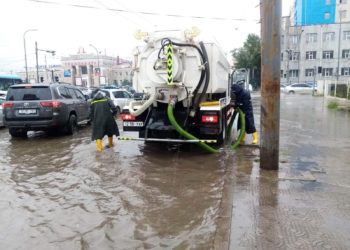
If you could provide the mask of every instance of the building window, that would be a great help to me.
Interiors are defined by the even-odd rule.
[[[83,75],[87,74],[87,66],[81,66],[81,74]]]
[[[306,54],[306,60],[312,60],[316,59],[316,51],[307,51]]]
[[[298,77],[299,73],[299,70],[289,70],[289,76],[292,77]]]
[[[314,76],[315,72],[315,69],[311,68],[313,69],[305,69],[305,75],[306,77],[310,77]]]
[[[346,10],[342,10],[339,12],[340,16],[340,20],[345,19],[347,16],[347,11]]]
[[[335,32],[324,32],[323,35],[323,41],[334,41],[335,39]]]
[[[344,67],[346,68],[341,68],[341,75],[346,76],[350,76],[350,67]]]
[[[291,52],[290,59],[290,60],[294,61],[298,61],[300,57],[300,52],[293,52],[292,54]]]
[[[282,35],[281,38],[281,44],[284,44],[284,35]]]
[[[322,58],[325,59],[333,59],[333,56],[334,52],[332,51],[323,51],[323,53]]]
[[[347,0],[339,0],[339,3],[342,4],[343,4],[347,3]]]
[[[350,31],[344,31],[343,34],[343,40],[350,40]]]
[[[290,36],[291,42],[293,44],[297,44],[299,41],[299,36],[295,35],[291,35],[293,36]]]
[[[329,77],[333,75],[333,68],[323,68],[322,71],[322,76],[327,77]]]
[[[280,77],[283,78],[283,70],[280,70]]]
[[[317,33],[307,33],[306,36],[306,41],[309,43],[317,42]]]
[[[329,20],[330,18],[330,13],[329,12],[325,12],[324,16],[325,20]]]
[[[350,58],[350,49],[345,49],[347,50],[342,50],[342,58]]]

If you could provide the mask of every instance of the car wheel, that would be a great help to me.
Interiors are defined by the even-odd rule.
[[[21,129],[9,128],[9,134],[13,137],[26,137],[27,135],[27,130],[23,129]]]
[[[293,91],[289,91],[289,94],[295,94],[295,92]]]
[[[68,135],[70,135],[74,134],[77,130],[77,120],[75,115],[70,115],[69,121],[68,122],[66,126],[66,131]]]

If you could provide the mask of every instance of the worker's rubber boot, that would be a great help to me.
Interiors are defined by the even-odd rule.
[[[107,147],[110,148],[114,146],[113,141],[113,137],[108,137],[108,143]]]
[[[258,145],[258,136],[257,132],[255,132],[252,134],[253,138],[252,144],[256,145],[257,143]]]
[[[246,133],[245,131],[240,142],[240,144],[245,144],[246,137]]]
[[[102,140],[101,139],[97,139],[96,141],[97,149],[98,152],[102,152]]]

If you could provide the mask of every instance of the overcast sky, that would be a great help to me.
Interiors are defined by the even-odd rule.
[[[260,25],[258,21],[260,17],[259,0],[221,0],[209,1],[179,0],[173,1],[147,0],[3,0],[1,4],[0,27],[0,72],[24,70],[24,50],[23,33],[29,29],[37,29],[37,31],[26,32],[26,39],[28,67],[35,67],[35,41],[37,41],[39,49],[57,51],[55,58],[44,52],[39,52],[39,64],[45,64],[45,53],[48,64],[58,64],[61,56],[66,56],[77,53],[79,47],[83,47],[87,53],[97,53],[89,44],[93,45],[104,54],[130,59],[132,54],[132,49],[138,42],[133,35],[137,30],[147,31],[177,29],[186,29],[196,25],[201,31],[201,39],[215,39],[228,54],[234,48],[241,47],[249,33],[254,33],[260,35]],[[282,16],[287,14],[293,0],[282,0]]]

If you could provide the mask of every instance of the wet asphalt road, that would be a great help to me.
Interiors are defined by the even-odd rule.
[[[232,175],[232,219],[230,227],[230,249],[234,250],[247,249],[310,249],[314,250],[327,249],[345,250],[350,248],[350,111],[328,110],[327,105],[330,100],[326,98],[320,97],[293,95],[281,95],[280,159],[279,171],[265,171],[259,169],[259,151],[246,148],[241,148],[235,155]],[[261,116],[257,115],[258,121]]]
[[[29,139],[11,139],[6,129],[0,129],[0,141],[1,145],[0,158],[0,243],[2,249],[165,249],[207,248],[213,244],[217,226],[215,221],[219,208],[228,154],[208,155],[195,148],[182,148],[164,145],[145,145],[140,142],[118,141],[113,149],[104,149],[102,154],[96,152],[95,144],[90,142],[90,127],[84,127],[74,137],[66,136],[53,137],[42,133],[29,134]]]
[[[0,249],[219,249],[225,246],[224,241],[233,249],[350,249],[350,211],[349,179],[350,147],[350,114],[326,109],[323,97],[297,96],[281,96],[281,131],[280,172],[259,171],[259,148],[243,147],[235,152],[225,148],[217,155],[207,155],[194,146],[179,147],[175,145],[148,145],[134,141],[118,141],[113,149],[104,149],[102,154],[96,152],[95,144],[90,141],[90,127],[84,127],[74,136],[48,136],[42,133],[30,134],[28,139],[11,139],[6,129],[0,129]],[[259,97],[254,95],[255,120],[259,130]]]

